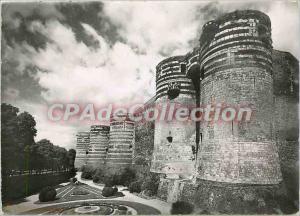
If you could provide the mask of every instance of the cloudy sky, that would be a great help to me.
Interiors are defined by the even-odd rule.
[[[77,131],[87,129],[88,125],[83,125],[79,122],[65,123],[55,123],[47,121],[47,107],[56,102],[62,102],[93,103],[97,105],[106,104],[112,102],[125,103],[143,102],[155,95],[155,66],[162,59],[173,55],[184,54],[197,45],[202,25],[209,20],[213,19],[224,13],[239,9],[258,9],[268,14],[271,18],[273,41],[274,48],[290,52],[299,59],[299,20],[297,3],[282,1],[264,1],[255,2],[237,1],[233,2],[225,1],[219,2],[203,1],[133,2],[121,2],[113,1],[82,3],[7,3],[2,5],[2,24],[1,53],[2,57],[1,78],[1,92],[2,102],[7,102],[31,113],[36,119],[38,133],[36,139],[49,138],[54,144],[69,148],[75,148],[75,135]]]

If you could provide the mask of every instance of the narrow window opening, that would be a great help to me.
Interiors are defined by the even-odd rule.
[[[168,135],[167,139],[170,144],[171,142],[172,144],[173,138],[171,135],[171,131],[169,131],[169,137]]]
[[[202,144],[202,136],[203,136],[201,132],[200,135],[200,140]]]
[[[186,73],[186,64],[180,64],[181,69],[181,73]]]

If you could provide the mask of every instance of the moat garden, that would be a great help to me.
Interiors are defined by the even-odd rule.
[[[47,187],[40,192],[12,203],[8,203],[3,206],[3,211],[8,214],[57,214],[62,215],[87,214],[110,215],[147,215],[170,214],[171,204],[169,204],[153,197],[143,197],[136,193],[131,193],[125,186],[113,186],[113,192],[107,191],[107,187],[103,184],[94,183],[92,180],[88,180],[81,178],[81,172],[77,172],[76,176],[68,182],[60,184],[53,188],[56,190],[52,194],[50,187]],[[54,199],[50,198],[54,195]]]

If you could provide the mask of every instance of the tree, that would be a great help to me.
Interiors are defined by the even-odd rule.
[[[1,103],[1,156],[2,174],[5,175],[9,174],[13,170],[33,170],[52,169],[59,170],[74,167],[74,163],[76,152],[73,148],[68,151],[64,148],[53,145],[48,139],[43,139],[35,143],[34,136],[35,138],[37,132],[35,118],[27,112],[23,112],[19,114],[19,109],[9,104]]]
[[[17,142],[18,144],[18,138],[17,115],[19,111],[19,109],[8,104],[2,103],[1,106],[1,158],[2,172],[4,175],[10,173],[11,170],[16,169],[17,169],[18,159],[17,155],[18,153]]]
[[[76,156],[76,150],[72,149],[71,148],[68,152],[69,163],[69,167],[72,168],[74,168],[74,164]]]
[[[28,170],[32,170],[31,166],[30,168],[31,147],[34,143],[34,138],[36,135],[37,129],[36,131],[35,125],[36,127],[36,123],[32,115],[27,112],[23,112],[17,116],[18,137],[18,149],[20,153],[19,158],[19,166],[21,169]]]
[[[43,167],[46,169],[53,169],[54,167],[54,158],[53,145],[50,141],[46,139],[43,139],[37,142],[38,146],[37,150],[39,154],[43,155],[44,159]]]

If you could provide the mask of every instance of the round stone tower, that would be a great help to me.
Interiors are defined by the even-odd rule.
[[[80,169],[82,166],[87,164],[88,160],[88,152],[90,144],[90,133],[88,132],[78,132],[76,136],[77,136],[76,150],[76,154],[75,163],[74,162],[75,168],[76,168]]]
[[[126,115],[119,115],[116,117],[112,117],[110,123],[110,131],[109,146],[107,150],[106,166],[112,168],[112,170],[117,171],[123,168],[128,167],[132,165],[132,158],[134,146],[134,122]]]
[[[97,167],[102,165],[105,163],[106,155],[108,147],[109,139],[109,131],[110,127],[109,126],[101,125],[93,125],[91,126],[90,135],[90,143],[88,155],[88,164],[89,164],[96,168]]]
[[[195,123],[190,121],[178,121],[175,119],[164,118],[164,119],[157,118],[155,124],[154,147],[152,163],[151,164],[151,171],[153,172],[165,174],[167,178],[172,179],[186,178],[192,174],[194,165],[195,156],[192,151],[195,147]],[[172,108],[170,107],[176,107],[176,105],[189,107],[190,106],[195,105],[195,91],[191,79],[186,77],[186,67],[185,56],[174,56],[161,61],[156,68],[156,108],[161,109],[161,114],[163,111],[163,106],[167,107],[168,112],[170,115]]]
[[[273,101],[273,82],[271,25],[269,17],[262,12],[250,10],[230,12],[216,20],[206,23],[203,27],[203,32],[200,39],[200,71],[203,78],[200,87],[201,94],[200,99],[202,105],[223,103],[223,108],[230,106],[246,106],[252,108],[252,117],[250,121],[239,121],[235,119],[216,122],[202,122],[201,127],[202,140],[200,144],[198,164],[198,179],[222,182],[267,185],[277,184],[282,180],[277,149],[272,137]]]

